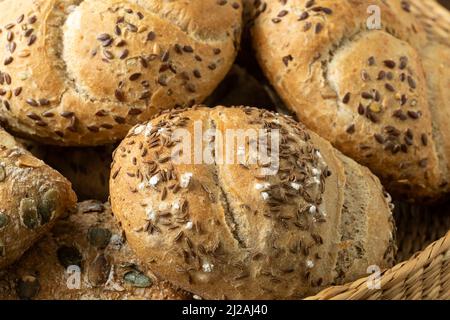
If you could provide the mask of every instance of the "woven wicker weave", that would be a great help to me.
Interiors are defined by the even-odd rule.
[[[450,205],[443,205],[432,208],[414,207],[404,204],[397,204],[398,209],[395,214],[398,229],[397,238],[399,249],[397,256],[397,262],[409,258],[409,260],[402,262],[392,268],[382,272],[380,281],[380,289],[369,289],[370,278],[366,277],[349,284],[328,288],[314,296],[307,298],[313,300],[347,299],[351,300],[368,299],[387,299],[391,300],[406,299],[445,299],[450,300]]]
[[[377,290],[369,289],[367,284],[369,278],[363,278],[347,285],[327,288],[315,296],[307,298],[312,300],[347,299],[351,300],[370,299],[387,299],[391,300],[406,299],[416,300],[423,299],[450,299],[450,231],[446,236],[435,242],[421,252],[412,257],[410,260],[401,263],[383,273],[381,280],[381,289]]]

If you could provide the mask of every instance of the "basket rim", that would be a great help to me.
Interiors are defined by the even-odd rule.
[[[381,285],[380,289],[369,288],[367,284],[371,280],[371,276],[367,276],[346,284],[337,286],[333,286],[326,288],[315,295],[305,298],[305,300],[324,300],[335,299],[340,300],[348,299],[352,300],[357,299],[387,299],[387,296],[394,296],[394,299],[406,298],[406,296],[418,299],[441,298],[429,293],[439,289],[449,290],[450,284],[450,268],[446,265],[450,263],[450,229],[446,235],[430,244],[424,249],[414,254],[410,259],[400,262],[390,269],[386,269],[381,272]],[[419,276],[423,276],[422,281],[428,284],[425,291],[421,288],[410,288],[417,280]],[[439,267],[444,267],[444,275],[440,278],[436,273],[436,269],[440,270]],[[402,286],[411,289],[411,292],[402,292]],[[442,293],[446,295],[450,298],[450,293]]]

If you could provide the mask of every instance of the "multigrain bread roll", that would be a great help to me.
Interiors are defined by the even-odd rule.
[[[58,221],[53,230],[25,255],[18,263],[7,270],[0,272],[0,300],[11,299],[62,300],[76,300],[97,299],[101,300],[122,299],[144,300],[181,299],[189,299],[191,295],[181,290],[174,288],[166,282],[157,280],[147,269],[141,266],[127,245],[121,231],[113,217],[109,205],[94,201],[88,201],[79,203],[76,213],[70,215],[65,219]],[[80,273],[74,273],[78,266]]]
[[[56,221],[61,215],[74,207],[76,203],[76,196],[71,188],[71,184],[60,174],[32,155],[16,142],[14,138],[0,128],[0,270],[16,260],[42,236],[49,231]]]
[[[253,45],[258,59],[266,75],[288,106],[300,120],[347,155],[367,166],[378,175],[391,193],[413,200],[427,201],[436,199],[450,191],[450,133],[448,129],[450,116],[450,43],[449,38],[450,14],[434,1],[373,0],[285,0],[254,1],[254,18],[252,30]]]
[[[288,117],[255,108],[195,107],[191,109],[166,111],[151,121],[134,127],[115,152],[110,183],[112,210],[121,223],[130,245],[136,253],[156,274],[189,291],[207,299],[286,299],[299,298],[318,291],[321,287],[352,280],[365,273],[369,265],[377,265],[382,269],[391,265],[395,249],[393,232],[394,226],[388,195],[384,193],[378,179],[365,168],[344,156],[327,142]],[[250,138],[244,140],[231,155],[244,156],[240,161],[220,161],[219,153],[222,145],[230,146],[233,140],[220,139],[233,129],[248,132]],[[258,148],[268,144],[275,154],[276,132],[279,132],[279,170],[275,170],[277,160],[255,162],[249,148],[259,141]],[[205,149],[193,147],[203,139],[197,134],[201,129],[214,131],[204,138]],[[255,138],[251,132],[264,131]],[[191,150],[179,147],[192,145]]]
[[[195,0],[191,1],[141,0],[5,0],[0,3],[0,16],[1,24],[0,45],[7,48],[0,51],[1,70],[0,89],[2,104],[0,108],[0,119],[4,125],[17,133],[35,140],[51,144],[87,146],[110,143],[124,137],[132,125],[149,119],[159,111],[169,107],[190,105],[203,101],[224,77],[233,63],[240,42],[241,18],[242,10],[240,0],[221,2],[214,0]]]
[[[93,147],[64,147],[43,145],[29,140],[17,139],[23,146],[35,156],[40,159],[59,172],[70,181],[79,201],[94,199],[106,202],[109,195],[109,184],[110,168],[112,160],[112,153],[117,145],[109,145]]]

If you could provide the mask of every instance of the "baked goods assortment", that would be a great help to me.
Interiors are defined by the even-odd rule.
[[[450,154],[448,132],[448,120],[450,116],[449,92],[450,76],[448,61],[450,56],[449,30],[450,14],[433,0],[423,1],[402,1],[398,0],[382,1],[330,1],[308,0],[290,1],[267,0],[253,2],[254,12],[251,31],[254,50],[264,72],[286,104],[307,126],[331,142],[341,151],[369,168],[380,177],[390,192],[410,199],[428,201],[437,199],[449,191]],[[374,31],[367,28],[369,6],[376,6],[380,12],[380,23]]]
[[[14,138],[0,128],[0,269],[9,265],[15,261],[39,239],[50,230],[58,218],[74,206],[76,202],[76,194],[72,191],[70,182],[57,172],[49,167],[42,161],[33,156],[16,142]]]
[[[430,215],[450,195],[450,12],[432,0],[21,0],[0,0],[0,147],[0,300],[80,300],[303,299],[331,286],[345,284],[367,276],[371,267],[388,270],[448,231],[447,215]],[[424,220],[421,242],[409,230],[410,222]],[[431,220],[440,226],[428,231]]]
[[[300,298],[330,284],[353,280],[366,272],[368,265],[376,264],[384,268],[392,264],[395,252],[393,220],[389,200],[377,178],[370,171],[344,156],[327,142],[290,118],[256,108],[194,107],[190,109],[164,112],[149,122],[136,126],[122,142],[114,154],[110,188],[113,212],[121,223],[131,247],[147,266],[162,277],[187,290],[208,299],[285,299]],[[251,153],[245,153],[246,161],[233,164],[197,164],[170,160],[183,142],[172,138],[170,134],[182,128],[193,135],[200,125],[206,131],[213,128],[223,134],[228,130],[273,128],[280,130],[280,160],[278,174],[265,176],[258,164],[248,163]],[[189,151],[181,149],[185,156],[195,158],[195,150]]]
[[[7,49],[0,51],[1,71],[0,91],[4,93],[0,110],[1,123],[20,135],[46,143],[62,145],[89,146],[115,142],[124,137],[132,125],[147,120],[161,110],[177,106],[189,106],[203,101],[224,77],[232,65],[239,46],[242,8],[239,0],[220,5],[216,0],[176,1],[155,0],[151,1],[95,0],[22,0],[18,1],[1,1],[0,6],[0,19],[3,25],[0,44]]]
[[[87,201],[78,204],[76,212],[57,222],[52,231],[37,244],[34,249],[23,256],[17,264],[8,270],[0,271],[0,299],[24,299],[47,300],[51,299],[66,300],[106,299],[161,300],[169,299],[173,300],[193,298],[189,294],[173,287],[169,284],[154,277],[147,269],[142,267],[128,246],[121,230],[112,216],[109,205],[96,201]]]

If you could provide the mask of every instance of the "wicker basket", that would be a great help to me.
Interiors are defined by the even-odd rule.
[[[450,205],[443,205],[433,208],[415,207],[404,204],[397,204],[395,215],[398,229],[397,236],[398,249],[397,261],[403,261],[392,268],[381,272],[380,289],[370,289],[368,285],[370,279],[366,277],[345,285],[332,287],[326,289],[314,296],[306,298],[310,300],[329,300],[334,299],[357,300],[377,299],[392,300],[406,299],[411,300],[450,299]]]

